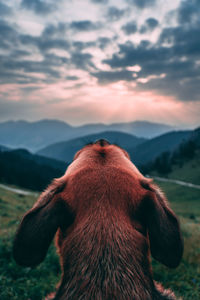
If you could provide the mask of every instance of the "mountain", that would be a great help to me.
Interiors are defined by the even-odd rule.
[[[117,131],[127,133],[134,135],[138,137],[151,138],[160,135],[169,131],[173,130],[173,128],[167,125],[161,124],[142,121],[139,121],[127,123],[116,123],[108,125],[104,124],[88,124],[81,126],[74,127],[64,122],[56,120],[42,120],[37,122],[17,121],[11,121],[0,123],[0,144],[12,148],[25,148],[31,151],[35,152],[51,144],[72,139],[79,137],[85,136],[91,134],[103,132],[108,131]]]
[[[132,135],[126,133],[118,132],[112,131],[114,132],[106,132],[95,134],[89,135],[71,140],[64,142],[56,143],[44,148],[37,152],[37,154],[68,162],[71,162],[76,152],[82,148],[86,144],[102,138],[107,139],[110,143],[114,143],[117,144],[127,150],[131,147],[134,147],[146,141],[144,138],[139,138]]]
[[[0,123],[0,144],[7,146],[11,148],[25,148],[29,150],[34,151],[51,143],[55,141],[59,141],[68,136],[71,130],[71,126],[63,122],[51,120],[42,120],[38,122],[32,122],[34,123],[23,121],[11,121]]]
[[[0,152],[0,182],[16,185],[25,188],[35,190],[42,190],[50,183],[53,178],[59,177],[63,175],[67,167],[67,164],[62,162],[32,154],[26,150],[22,149],[14,150]]]
[[[77,127],[81,133],[85,135],[91,133],[96,133],[102,131],[117,131],[127,133],[134,135],[138,137],[148,138],[152,138],[156,136],[158,136],[174,129],[171,126],[163,124],[155,123],[144,121],[133,121],[135,122],[123,123],[115,123],[107,125],[103,124],[88,124],[78,127]],[[86,134],[84,133],[87,132]]]
[[[136,147],[131,148],[133,149],[129,149],[129,153],[132,161],[138,166],[143,165],[151,161],[152,161],[162,153],[168,151],[172,151],[176,149],[182,142],[188,140],[189,138],[193,133],[194,132],[189,130],[187,131],[175,131],[164,134],[160,136],[147,141],[142,144],[141,144]]]
[[[1,145],[0,146],[0,152],[7,151],[9,151],[9,148],[5,146]]]

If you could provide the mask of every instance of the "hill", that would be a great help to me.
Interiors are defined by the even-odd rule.
[[[188,139],[191,135],[193,131],[175,131],[164,134],[160,136],[147,141],[131,149],[129,149],[129,153],[132,161],[138,166],[140,166],[152,161],[162,153],[168,151],[173,151],[184,141],[188,140]]]
[[[7,151],[11,150],[9,148],[2,145],[0,145],[0,152]]]
[[[145,165],[141,166],[141,170],[145,173],[157,175],[161,175],[167,177],[171,179],[176,179],[189,182],[195,184],[200,184],[200,128],[198,128],[192,132],[188,140],[181,143],[174,151],[170,152],[164,152],[153,161]]]
[[[32,154],[26,150],[22,149],[7,151],[0,152],[0,182],[8,184],[18,185],[18,186],[34,190],[42,190],[50,183],[53,178],[62,176],[66,169],[67,164],[51,159]]]
[[[65,141],[79,137],[85,136],[91,134],[98,133],[106,131],[117,131],[132,134],[139,137],[150,138],[160,135],[164,133],[172,130],[173,128],[167,125],[142,121],[131,122],[127,123],[116,123],[107,125],[105,124],[88,124],[81,126],[74,127],[64,122],[56,120],[42,120],[37,122],[17,121],[11,121],[0,123],[0,144],[12,148],[24,148],[34,152],[56,142]]]
[[[177,179],[195,184],[196,184],[200,185],[200,150],[198,150],[195,155],[191,160],[187,160],[186,162],[181,165],[173,165],[172,168],[171,172],[168,174],[168,178],[175,179]]]
[[[131,147],[134,147],[144,142],[146,140],[143,138],[138,138],[132,135],[126,133],[116,132],[112,131],[114,132],[106,132],[95,134],[89,135],[71,140],[54,144],[51,145],[37,152],[37,154],[68,162],[71,162],[76,152],[79,150],[88,143],[93,142],[96,140],[103,138],[108,140],[110,143],[114,143],[117,144],[127,150]]]

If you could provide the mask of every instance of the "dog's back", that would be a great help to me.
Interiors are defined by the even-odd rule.
[[[57,245],[62,268],[62,280],[56,295],[55,299],[115,300],[128,299],[144,300],[157,299],[176,299],[171,291],[165,291],[153,281],[150,263],[150,251],[155,258],[169,267],[176,267],[179,263],[182,255],[183,247],[178,224],[176,217],[169,207],[165,198],[158,188],[145,178],[140,173],[130,161],[126,152],[118,147],[101,142],[87,146],[77,153],[74,160],[63,177],[53,183],[42,195],[33,208],[25,216],[17,233],[14,245],[14,255],[16,260],[23,265],[36,265],[44,259],[49,245],[57,230]]]

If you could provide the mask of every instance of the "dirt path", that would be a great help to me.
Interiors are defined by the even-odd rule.
[[[3,184],[0,184],[0,188],[2,188],[6,190],[11,191],[18,194],[27,195],[29,195],[36,196],[37,198],[38,194],[39,193],[27,191],[15,188],[13,188]]]
[[[200,189],[200,185],[193,184],[191,183],[178,180],[165,178],[161,177],[153,176],[152,177],[152,178],[157,180],[159,181],[173,183],[180,185],[189,187],[191,188]],[[151,176],[147,176],[147,177],[151,177]]]
[[[191,188],[198,189],[200,189],[200,185],[193,184],[191,183],[178,180],[165,178],[156,176],[152,176],[146,175],[146,177],[149,177],[162,182],[166,182],[173,183],[184,186]],[[11,191],[18,194],[27,195],[31,195],[37,197],[39,194],[35,192],[33,192],[22,190],[17,188],[13,188],[3,184],[0,184],[0,188],[2,188],[6,190]]]

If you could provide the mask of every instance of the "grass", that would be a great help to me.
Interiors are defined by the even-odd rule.
[[[25,196],[7,191],[0,188],[0,225],[1,223],[0,232],[0,300],[28,300],[39,300],[44,298],[49,293],[55,289],[55,287],[59,280],[60,274],[60,268],[57,256],[53,244],[49,250],[47,256],[44,262],[36,268],[22,268],[16,264],[12,257],[12,246],[14,234],[23,214],[32,206],[36,199],[34,196]]]
[[[24,196],[0,189],[0,284],[0,299],[3,300],[41,300],[49,293],[53,291],[60,278],[60,269],[58,259],[53,244],[50,248],[45,261],[36,268],[23,268],[17,265],[12,257],[12,246],[14,234],[22,216],[32,205],[36,199],[34,196]],[[152,261],[155,280],[161,282],[165,287],[169,287],[174,290],[177,296],[182,296],[184,300],[200,300],[200,228],[199,224],[200,220],[200,190],[196,190],[189,188],[169,183],[158,183],[166,194],[174,210],[180,218],[182,230],[184,236],[185,244],[184,256],[180,265],[177,269],[173,270],[168,269],[154,260]]]
[[[164,286],[171,288],[175,292],[177,296],[181,296],[185,300],[200,300],[200,227],[199,225],[200,221],[200,190],[197,190],[190,188],[169,183],[159,183],[158,184],[165,193],[173,209],[179,217],[179,218],[184,239],[184,253],[182,261],[179,267],[174,270],[170,270],[153,260],[154,279],[163,283]]]

